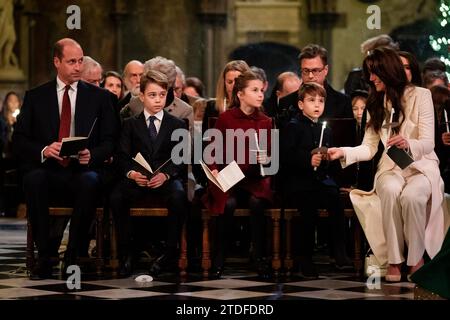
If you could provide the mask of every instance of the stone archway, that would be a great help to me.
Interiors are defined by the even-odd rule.
[[[292,71],[298,73],[299,71],[298,56],[300,52],[300,49],[290,45],[272,42],[261,42],[259,43],[249,44],[241,46],[235,49],[230,53],[229,58],[231,60],[235,60],[239,59],[244,60],[251,66],[256,66],[265,70],[269,83],[269,87],[266,93],[266,96],[270,94],[275,84],[277,75],[285,71]]]

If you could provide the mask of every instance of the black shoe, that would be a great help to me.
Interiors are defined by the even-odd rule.
[[[173,267],[175,259],[172,255],[166,254],[162,254],[164,255],[159,256],[152,264],[149,270],[149,274],[155,277],[157,276],[164,271],[166,271],[171,267]]]
[[[223,266],[219,266],[217,267],[213,267],[211,271],[210,272],[210,278],[213,279],[218,279],[222,278],[222,277],[224,270]]]
[[[258,258],[257,260],[256,258],[256,269],[259,277],[263,279],[267,279],[271,277],[271,268],[269,263],[266,259],[262,258]]]
[[[132,275],[133,271],[133,264],[132,257],[130,256],[128,256],[122,261],[121,266],[119,272],[119,276],[122,277],[128,277]]]
[[[304,258],[300,260],[300,273],[304,278],[309,279],[318,279],[319,276],[314,263],[313,263],[311,258]]]
[[[38,260],[33,268],[30,272],[30,280],[40,280],[52,278],[52,267],[49,260],[47,259],[38,259]]]
[[[353,261],[346,256],[342,258],[336,258],[335,265],[336,269],[343,271],[346,270],[353,270],[354,266],[353,265]]]

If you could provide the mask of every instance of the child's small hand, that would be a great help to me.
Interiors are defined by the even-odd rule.
[[[258,164],[262,164],[264,165],[269,163],[270,161],[268,156],[267,155],[266,151],[259,151],[257,155],[257,160]]]
[[[317,154],[312,155],[311,159],[311,163],[312,167],[319,167],[322,160],[323,155],[321,153],[317,153]]]

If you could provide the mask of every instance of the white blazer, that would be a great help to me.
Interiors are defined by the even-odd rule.
[[[431,93],[428,89],[412,86],[406,88],[402,101],[404,107],[404,119],[399,132],[409,143],[411,152],[415,161],[409,166],[422,173],[429,179],[432,189],[432,194],[427,207],[427,223],[425,231],[425,248],[429,256],[433,258],[441,248],[448,225],[445,221],[448,217],[447,205],[444,200],[444,184],[440,176],[438,156],[434,153],[434,110]],[[381,264],[387,263],[387,248],[381,220],[381,204],[374,187],[370,192],[355,189],[349,194],[356,213],[373,252]],[[345,167],[359,161],[366,161],[372,159],[377,152],[379,140],[386,146],[388,135],[388,129],[381,129],[378,134],[371,128],[367,128],[365,134],[364,139],[361,145],[353,148],[346,147],[342,148],[346,156],[341,161],[342,166]],[[375,177],[375,183],[382,172],[395,168],[395,164],[387,154],[385,149],[380,160]],[[390,110],[390,105],[385,106]]]

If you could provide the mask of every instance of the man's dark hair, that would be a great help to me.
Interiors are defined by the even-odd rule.
[[[327,65],[327,50],[323,47],[320,46],[316,44],[309,44],[303,48],[298,56],[300,64],[301,64],[302,60],[305,59],[312,59],[318,56],[320,57],[324,65]]]

